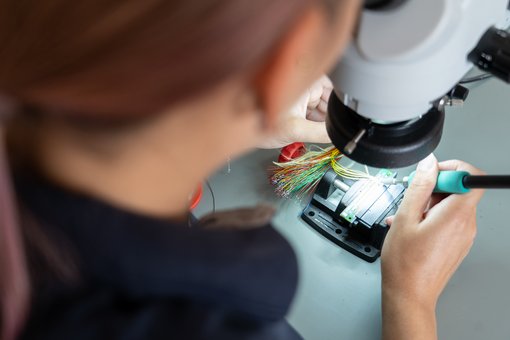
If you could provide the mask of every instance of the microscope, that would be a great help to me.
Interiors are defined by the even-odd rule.
[[[360,163],[381,168],[395,168],[413,165],[434,151],[441,139],[445,107],[463,101],[467,93],[456,88],[459,81],[474,65],[506,82],[510,82],[510,35],[505,31],[510,24],[509,0],[373,0],[366,2],[354,39],[341,60],[331,74],[334,90],[328,109],[327,129],[334,145],[350,158]]]
[[[458,83],[474,66],[510,84],[510,33],[506,32],[510,24],[510,0],[367,0],[353,39],[343,56],[330,75],[334,90],[329,101],[326,127],[333,144],[345,155],[356,162],[378,168],[392,169],[409,166],[418,162],[433,152],[440,142],[445,118],[445,108],[463,103],[469,91]],[[311,226],[332,241],[364,260],[372,262],[378,258],[388,228],[384,218],[395,213],[406,189],[401,185],[391,186],[366,181],[347,183],[331,170],[323,177],[302,217]],[[377,176],[386,179],[397,176],[395,171],[382,170]]]

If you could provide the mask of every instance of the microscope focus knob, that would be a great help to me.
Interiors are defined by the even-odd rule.
[[[510,33],[496,28],[492,27],[483,35],[476,48],[469,54],[468,59],[481,69],[510,84]]]

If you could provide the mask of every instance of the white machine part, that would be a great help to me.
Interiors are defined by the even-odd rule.
[[[336,94],[343,103],[361,115],[375,122],[384,124],[409,120],[421,116],[430,110],[436,101],[443,97],[473,66],[467,57],[487,30],[494,26],[503,30],[510,26],[509,0],[400,0],[401,4],[385,9],[364,11],[355,37],[342,59],[331,74]]]

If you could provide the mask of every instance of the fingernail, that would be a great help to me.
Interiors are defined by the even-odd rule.
[[[432,154],[431,154],[418,163],[417,170],[426,171],[433,170],[436,165],[437,161],[434,155]]]

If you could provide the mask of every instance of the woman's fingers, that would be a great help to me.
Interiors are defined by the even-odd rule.
[[[439,163],[438,164],[439,170],[442,171],[446,171],[450,170],[455,171],[466,171],[473,175],[484,175],[485,173],[481,170],[465,162],[458,160],[446,160],[448,161],[443,161]]]
[[[431,158],[426,169],[422,163],[416,173],[420,178],[419,184],[414,180],[407,192],[396,216],[388,218],[386,222],[391,226],[383,246],[382,254],[383,290],[394,295],[398,294],[407,299],[411,298],[420,303],[425,303],[432,307],[436,304],[437,299],[448,281],[470,250],[476,234],[476,207],[483,192],[474,190],[467,194],[461,195],[450,195],[446,197],[435,194],[431,197],[437,175],[438,167],[435,159]],[[441,163],[439,167],[443,170],[463,170],[478,174],[480,171],[474,167],[461,161],[450,161]],[[429,209],[423,217],[424,208],[429,203]]]
[[[263,136],[258,146],[262,148],[278,148],[296,142],[319,143],[330,143],[331,141],[327,133],[324,121],[325,121],[327,108],[327,100],[332,90],[332,84],[328,78],[324,76],[317,81],[311,88],[307,90],[291,108],[286,113],[282,115],[274,132],[269,136]]]
[[[308,107],[307,118],[316,121],[324,121],[327,110],[327,104],[333,88],[331,82],[327,76],[323,76],[310,88],[309,93]],[[317,111],[320,116],[316,114],[311,118],[308,117],[309,112],[310,113],[314,111]]]
[[[485,175],[485,172],[465,162],[458,160],[447,160],[449,161],[439,162],[439,171],[446,171],[450,170],[457,171],[466,171],[472,175]],[[452,197],[458,197],[453,199],[472,202],[471,206],[476,206],[484,194],[484,190],[476,189],[466,194],[465,193],[461,199],[459,195],[455,195]]]
[[[324,122],[326,117],[326,112],[321,111],[319,108],[315,108],[317,109],[309,110],[308,111],[306,117],[306,119],[311,121],[318,122]]]
[[[392,224],[394,220],[395,216],[388,216],[385,220],[386,224],[391,227]]]
[[[288,132],[291,140],[294,141],[300,141],[312,143],[330,143],[331,141],[327,133],[325,123],[323,122],[318,122],[304,119],[300,119],[296,118],[290,125],[291,131]]]
[[[418,164],[416,174],[410,186],[405,193],[405,197],[399,209],[399,215],[410,223],[422,221],[423,214],[427,208],[435,186],[436,185],[438,170],[437,161],[433,153]]]

